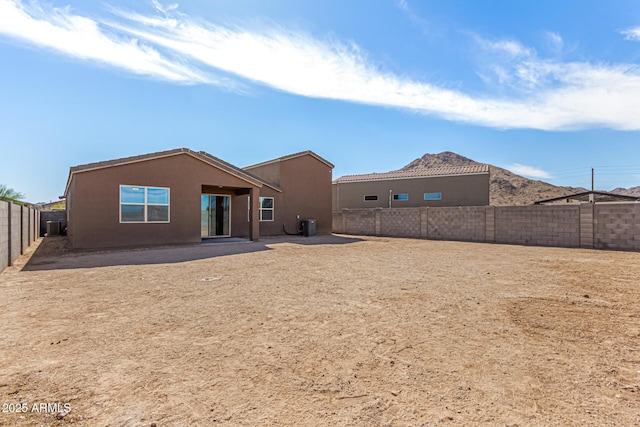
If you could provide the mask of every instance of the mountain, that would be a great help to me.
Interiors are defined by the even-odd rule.
[[[611,191],[614,193],[633,196],[638,197],[640,197],[640,186],[636,186],[638,187],[624,188],[620,188],[620,187],[613,190]]]
[[[532,204],[536,201],[587,191],[583,188],[556,186],[542,181],[529,179],[493,165],[488,165],[490,170],[490,204],[495,206],[518,205],[527,205]],[[402,170],[455,166],[479,165],[480,163],[452,152],[444,152],[437,154],[426,154],[403,167]],[[636,188],[640,194],[640,187]]]

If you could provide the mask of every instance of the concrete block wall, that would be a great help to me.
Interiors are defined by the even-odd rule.
[[[24,208],[26,207],[21,206],[21,249],[19,253],[24,254],[26,249],[30,244],[29,240],[30,228],[31,225],[29,221],[29,208]]]
[[[602,204],[596,204],[594,208],[594,247],[602,249],[633,250],[640,250],[640,204],[636,203],[618,204],[614,205]]]
[[[4,201],[0,201],[0,272],[2,272],[9,264],[10,253],[9,248],[9,202]]]
[[[0,201],[0,273],[8,266],[12,265],[17,258],[25,252],[29,245],[37,239],[37,232],[39,225],[39,210],[18,205],[5,201]]]
[[[485,242],[495,242],[495,207],[491,206],[487,206],[485,209],[485,221],[486,219],[485,228]]]
[[[538,205],[534,206],[512,207],[495,207],[495,242],[500,243],[546,246],[575,247],[580,246],[579,205],[567,206],[549,206]]]
[[[19,205],[11,204],[10,212],[11,214],[11,228],[10,233],[11,263],[22,253],[21,241],[22,231],[21,229],[22,227],[21,221],[22,217],[21,206]]]
[[[607,203],[603,204],[580,204],[510,207],[492,207],[402,208],[346,209],[334,215],[334,232],[361,235],[378,235],[447,240],[455,240],[545,246],[594,248],[601,249],[640,250],[640,203]]]
[[[38,224],[39,225],[41,221],[40,217],[42,212],[38,210],[34,210],[35,219],[34,220],[34,229],[33,242],[35,242],[40,236],[38,232],[37,233],[38,228]]]
[[[580,204],[580,247],[585,248],[594,248],[594,205],[590,203],[588,204]]]
[[[486,241],[486,211],[485,207],[449,207],[445,208],[429,208],[428,213],[428,220],[427,237],[430,239],[451,240],[472,241],[482,242]]]
[[[342,229],[351,234],[368,235],[375,235],[376,233],[375,209],[344,209],[342,217]]]
[[[35,240],[35,236],[38,229],[39,229],[39,225],[36,225],[36,211],[32,209],[28,209],[29,215],[29,225],[30,223],[29,232],[29,246]]]
[[[379,229],[377,228],[376,234],[388,236],[407,237],[411,237],[420,236],[421,224],[420,209],[393,208],[391,209],[376,209],[377,219],[379,223]]]

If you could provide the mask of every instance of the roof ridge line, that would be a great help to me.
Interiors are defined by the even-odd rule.
[[[490,173],[489,165],[485,164],[477,164],[479,165],[455,166],[448,166],[432,168],[423,168],[404,170],[399,170],[387,172],[377,172],[361,174],[345,175],[334,180],[333,183],[347,182],[370,181],[390,179],[424,178],[442,176],[478,174]]]

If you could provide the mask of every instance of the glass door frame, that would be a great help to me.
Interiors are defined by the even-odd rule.
[[[232,196],[229,194],[202,193],[201,196],[201,239],[227,238],[231,236],[231,227],[232,217],[231,213],[232,205],[231,207]],[[228,234],[220,235],[216,235],[210,236],[212,235],[204,236],[202,234],[202,197],[207,196],[209,200],[209,207],[211,207],[211,196],[218,197],[227,197],[229,202],[228,205],[228,213],[227,222]],[[209,231],[211,226],[209,222],[208,227]],[[224,223],[223,228],[224,230]]]

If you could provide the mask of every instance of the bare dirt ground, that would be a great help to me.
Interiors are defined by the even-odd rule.
[[[61,253],[63,241],[51,238],[0,275],[0,402],[7,411],[24,402],[28,412],[0,412],[0,425],[164,426],[265,425],[319,426],[528,425],[632,426],[640,423],[640,253],[631,253],[344,236],[322,236],[313,238],[265,239],[259,242],[88,253]],[[70,414],[33,411],[34,403],[69,403]]]

